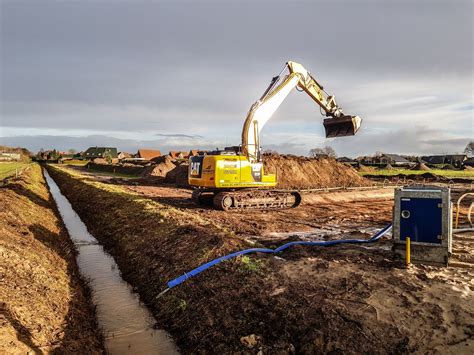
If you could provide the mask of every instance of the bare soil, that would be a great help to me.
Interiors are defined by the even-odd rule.
[[[299,208],[282,211],[222,212],[194,205],[190,200],[190,190],[164,185],[153,186],[83,175],[71,170],[51,168],[51,174],[90,230],[116,259],[125,279],[133,285],[153,312],[159,325],[171,333],[182,352],[187,353],[390,353],[445,353],[470,354],[474,348],[474,297],[473,247],[474,233],[454,236],[454,260],[462,263],[462,267],[443,267],[416,265],[407,270],[393,255],[388,237],[374,244],[362,246],[349,245],[325,248],[309,247],[294,247],[277,256],[255,254],[222,263],[204,272],[157,298],[158,294],[166,288],[166,282],[213,258],[235,251],[258,246],[274,247],[291,240],[346,238],[366,238],[391,221],[393,191],[386,189],[315,194],[306,194]],[[461,185],[459,193],[467,189]]]
[[[11,180],[0,188],[0,353],[16,354],[35,353],[72,353],[76,352],[89,353],[104,353],[103,340],[97,326],[88,288],[81,278],[75,260],[76,251],[57,212],[56,207],[49,193],[39,165],[33,164],[20,178]]]
[[[359,186],[368,185],[369,181],[358,175],[357,171],[351,167],[329,158],[316,158],[300,157],[288,155],[271,154],[263,156],[264,165],[266,173],[273,173],[277,175],[278,184],[278,188],[288,189],[299,188],[341,187],[342,186]]]

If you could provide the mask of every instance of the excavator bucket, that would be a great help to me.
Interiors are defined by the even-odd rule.
[[[323,124],[325,128],[326,138],[348,136],[355,135],[359,129],[361,125],[361,118],[358,116],[344,116],[335,118],[333,117],[324,119]]]

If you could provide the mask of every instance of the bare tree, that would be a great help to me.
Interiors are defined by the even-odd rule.
[[[335,151],[332,147],[328,146],[326,146],[322,148],[314,148],[309,151],[310,158],[311,157],[323,157],[336,158],[337,156],[336,152]]]

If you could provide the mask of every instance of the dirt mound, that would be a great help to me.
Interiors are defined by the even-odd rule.
[[[165,178],[169,172],[176,168],[176,166],[173,162],[172,158],[168,156],[160,157],[160,159],[155,160],[156,164],[151,165],[145,168],[140,174],[143,177],[158,177]]]
[[[188,164],[184,162],[179,162],[169,156],[163,156],[153,159],[154,164],[147,167],[141,172],[140,176],[146,178],[150,177],[153,178],[158,178],[166,183],[172,184],[176,184],[177,186],[184,187],[188,186]]]
[[[469,166],[465,166],[464,169],[466,171],[474,171],[474,167]]]
[[[362,164],[360,164],[358,168],[358,171],[363,172],[373,172],[376,170],[372,167],[366,166]]]
[[[92,162],[96,164],[98,164],[105,165],[109,163],[103,158],[94,158]]]
[[[264,164],[266,173],[275,173],[277,176],[278,188],[315,188],[328,187],[347,186],[364,185],[368,183],[363,177],[359,176],[356,170],[333,159],[323,158],[313,158],[279,155],[266,155],[264,158]]]
[[[178,185],[176,186],[184,187],[189,186],[188,181],[188,166],[190,166],[186,163],[183,163],[179,164],[173,169],[168,172],[165,178],[165,182],[168,183],[172,183]]]
[[[412,169],[412,170],[423,171],[429,171],[431,170],[428,166],[423,163],[419,163],[413,168]]]
[[[383,169],[388,170],[393,170],[393,168],[391,164],[387,164],[385,168]]]

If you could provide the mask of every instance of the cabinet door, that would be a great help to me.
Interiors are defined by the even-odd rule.
[[[400,239],[405,241],[406,237],[410,237],[411,241],[429,243],[441,244],[442,228],[442,216],[441,199],[423,198],[402,198],[400,202]]]

